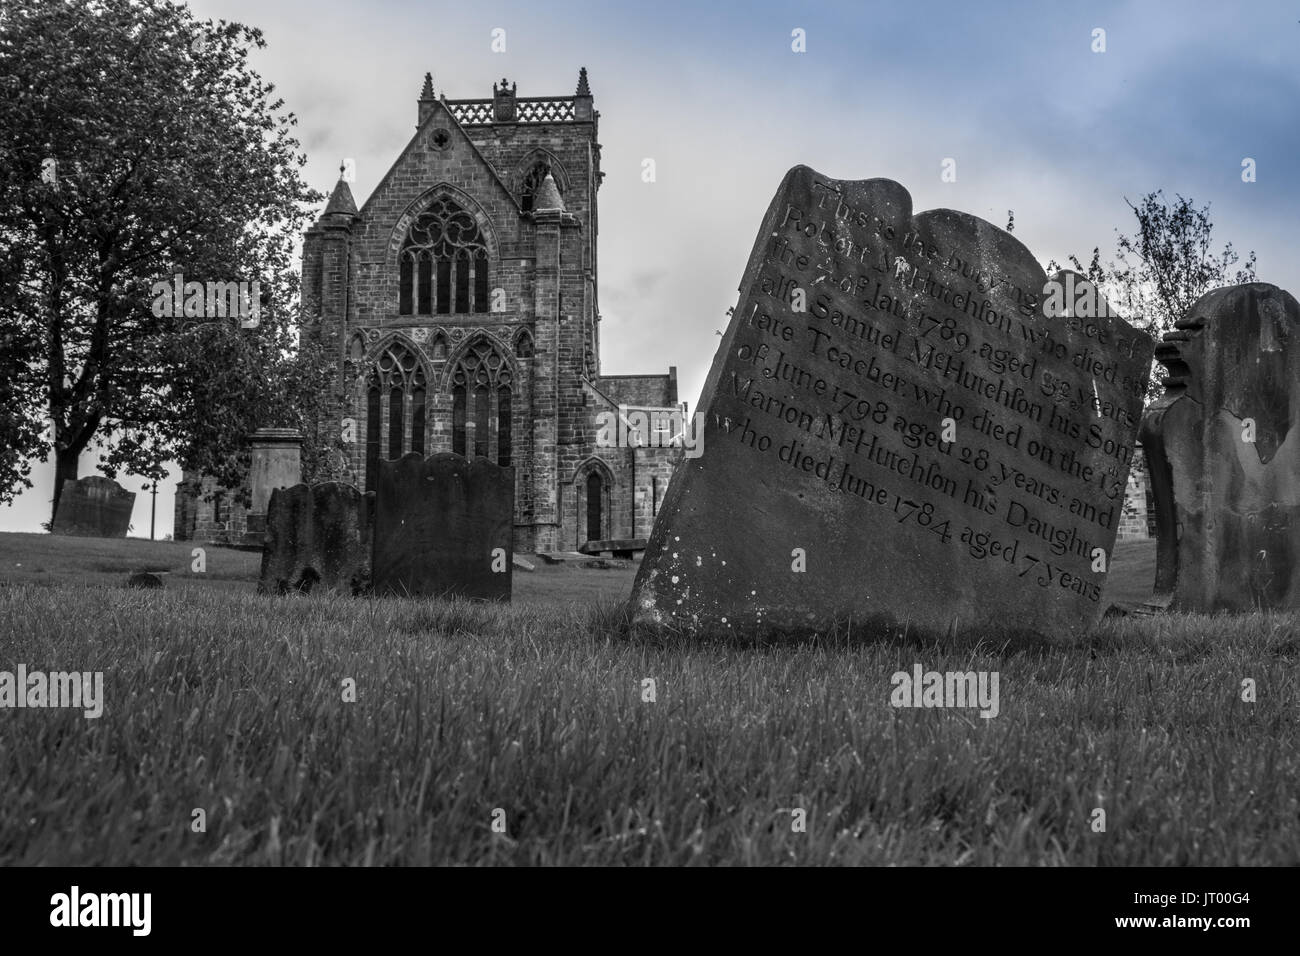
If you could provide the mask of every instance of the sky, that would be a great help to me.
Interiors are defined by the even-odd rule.
[[[1132,234],[1134,221],[1126,202],[1158,189],[1210,203],[1217,249],[1225,240],[1258,254],[1257,276],[1300,295],[1300,3],[1093,2],[767,2],[537,3],[292,0],[192,0],[197,17],[239,21],[262,29],[268,45],[252,61],[296,115],[309,184],[329,190],[345,157],[356,161],[355,197],[362,203],[412,136],[424,72],[432,72],[436,91],[450,99],[490,97],[493,82],[508,77],[522,96],[570,96],[585,65],[600,119],[604,182],[600,190],[599,291],[603,374],[660,373],[677,366],[680,397],[695,406],[764,211],[786,170],[800,163],[838,179],[893,178],[910,190],[915,210],[954,207],[1003,226],[1014,209],[1016,235],[1043,263],[1074,253],[1086,261],[1095,245],[1112,257],[1117,229]],[[0,531],[38,531],[49,516],[53,466],[34,466],[34,487],[0,512]],[[158,493],[158,537],[171,533],[175,473]],[[150,497],[138,495],[132,536],[150,536]],[[1256,181],[1242,182],[1242,161],[1255,160]],[[940,180],[945,159],[955,160],[956,182]],[[493,52],[493,30],[505,30],[505,51]],[[646,158],[655,160],[655,182],[642,181]],[[795,30],[803,31],[805,52],[795,52]],[[1104,30],[1105,51],[1094,52],[1098,29]],[[80,473],[93,474],[95,459],[87,455]],[[143,480],[118,476],[131,491]]]

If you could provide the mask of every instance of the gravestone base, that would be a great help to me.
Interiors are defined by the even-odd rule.
[[[260,549],[264,546],[266,539],[266,529],[267,515],[250,513],[246,517],[246,529],[238,543],[242,547]]]

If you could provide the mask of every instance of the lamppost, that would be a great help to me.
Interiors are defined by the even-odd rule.
[[[157,479],[152,482],[144,484],[143,488],[151,491],[151,521],[150,523],[151,533],[150,537],[151,541],[156,540],[155,536],[156,524],[156,511]]]

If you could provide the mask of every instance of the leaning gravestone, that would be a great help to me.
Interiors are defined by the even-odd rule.
[[[101,476],[89,476],[78,480],[65,480],[60,496],[52,529],[54,534],[118,538],[125,537],[129,529],[136,496],[111,479]]]
[[[1079,634],[1100,617],[1102,584],[1117,528],[1152,351],[1151,339],[1115,316],[1082,276],[1059,272],[1052,284],[1024,244],[986,221],[945,208],[912,215],[911,196],[890,180],[838,181],[798,166],[787,174],[767,212],[744,276],[740,298],[703,390],[704,452],[679,466],[654,527],[631,597],[635,619],[695,630],[766,627],[783,630],[821,627],[844,621],[904,624],[942,632],[983,627],[1063,638]]]
[[[371,535],[374,495],[362,493],[352,485],[335,482],[326,482],[313,485],[301,484],[272,491],[267,511],[259,593],[285,593],[291,590],[307,592],[316,587],[352,594],[360,593],[368,588],[370,579]]]
[[[453,596],[509,601],[511,596],[514,501],[514,468],[496,465],[481,457],[471,460],[446,452],[424,459],[414,452],[396,460],[379,462],[373,554],[374,590],[381,594]]]
[[[1156,593],[1171,595],[1172,609],[1205,611],[1300,607],[1300,435],[1290,429],[1300,424],[1300,303],[1288,293],[1270,284],[1256,283],[1217,289],[1201,297],[1156,349],[1156,358],[1168,369],[1164,395],[1146,412],[1140,437],[1149,462],[1158,538]]]

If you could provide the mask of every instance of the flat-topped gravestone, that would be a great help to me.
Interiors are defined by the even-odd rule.
[[[76,480],[65,480],[60,496],[52,529],[54,534],[118,538],[125,537],[129,529],[135,501],[135,493],[128,491],[111,479],[101,476],[89,476]]]
[[[482,456],[471,460],[446,452],[424,459],[412,452],[398,460],[379,462],[373,554],[373,587],[378,594],[427,595],[509,601],[511,596],[514,505],[514,468],[495,465]]]
[[[357,594],[367,590],[370,582],[371,534],[374,495],[362,493],[352,485],[335,482],[326,482],[312,485],[302,484],[273,490],[268,503],[259,589],[260,593],[285,593],[291,590],[309,592],[315,588]]]
[[[738,628],[814,629],[845,621],[908,624],[939,632],[981,627],[1068,639],[1095,623],[1121,509],[1152,351],[1151,338],[1120,320],[1083,277],[1059,272],[1052,284],[1025,245],[987,221],[945,208],[913,215],[909,192],[892,180],[838,181],[799,166],[788,172],[768,210],[741,284],[741,296],[702,393],[704,454],[681,462],[663,502],[634,585],[631,607],[636,619],[691,630]]]
[[[1270,284],[1254,283],[1215,290],[1201,297],[1155,350],[1157,359],[1168,369],[1163,396],[1143,416],[1141,439],[1150,467],[1158,537],[1156,593],[1171,595],[1171,609],[1201,611],[1300,608],[1300,427],[1300,303],[1290,294]]]

